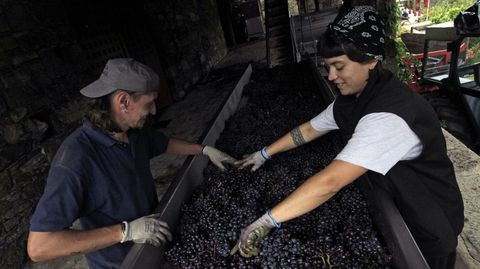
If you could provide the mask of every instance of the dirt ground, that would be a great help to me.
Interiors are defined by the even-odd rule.
[[[463,197],[465,210],[465,226],[459,238],[459,244],[457,248],[457,258],[456,269],[467,269],[480,268],[480,191],[480,157],[469,149],[447,132],[445,130],[444,133],[447,143],[448,154],[454,165],[457,179]]]

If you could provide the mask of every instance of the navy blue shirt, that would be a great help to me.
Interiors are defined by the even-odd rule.
[[[74,131],[61,145],[52,162],[44,192],[30,221],[30,230],[41,232],[61,231],[70,227],[75,220],[79,218],[83,229],[87,230],[121,223],[123,221],[130,221],[153,212],[158,202],[155,185],[150,169],[150,159],[164,152],[168,144],[168,138],[160,132],[151,129],[147,127],[128,131],[129,144],[122,143],[95,129],[90,122],[86,121],[83,126]],[[121,243],[90,253],[86,255],[90,268],[118,268],[132,246],[132,242]]]

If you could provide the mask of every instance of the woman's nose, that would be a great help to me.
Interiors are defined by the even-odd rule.
[[[328,76],[328,80],[331,81],[335,80],[337,77],[335,69],[332,67],[329,68]]]

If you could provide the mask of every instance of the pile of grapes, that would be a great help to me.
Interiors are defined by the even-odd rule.
[[[180,223],[174,232],[175,241],[166,253],[169,262],[179,268],[389,268],[390,254],[379,238],[370,218],[364,197],[354,184],[346,187],[322,206],[303,216],[282,224],[280,229],[272,231],[261,243],[261,250],[258,256],[246,259],[237,254],[230,257],[229,252],[238,240],[240,231],[286,197],[299,185],[329,164],[342,146],[338,133],[333,132],[299,148],[275,156],[254,173],[249,169],[239,170],[231,166],[225,173],[210,165],[205,172],[207,177],[205,184],[196,189],[189,203],[183,205],[183,213]],[[273,69],[257,68],[253,71],[251,81],[244,89],[244,96],[247,100],[228,121],[216,147],[238,158],[259,150],[282,136],[298,125],[311,119],[324,109],[325,105],[316,89],[312,78],[302,66],[293,65]]]

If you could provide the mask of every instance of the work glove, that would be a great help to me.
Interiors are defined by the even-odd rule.
[[[262,166],[265,162],[265,161],[270,159],[270,155],[269,157],[266,152],[266,147],[261,150],[256,152],[249,155],[245,155],[243,159],[239,161],[235,162],[235,165],[239,166],[239,169],[242,169],[248,166],[253,164],[251,171],[253,172],[255,171]]]
[[[208,157],[213,164],[217,166],[220,170],[225,171],[225,168],[223,164],[224,163],[234,164],[237,160],[225,153],[213,147],[207,146],[205,146],[202,151],[202,154],[208,156]]]
[[[121,232],[123,232],[123,237],[121,243],[128,241],[132,241],[136,243],[148,243],[158,247],[165,243],[172,240],[172,236],[169,230],[168,224],[166,222],[159,220],[160,214],[158,213],[139,218],[134,220],[130,222],[123,222],[125,225],[125,229]]]
[[[242,230],[238,243],[234,246],[230,252],[230,255],[233,255],[238,252],[243,257],[247,258],[259,255],[259,242],[269,233],[271,229],[275,227],[279,228],[280,224],[275,221],[272,216],[270,212],[268,212],[262,216],[246,228]]]

